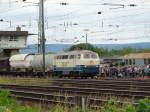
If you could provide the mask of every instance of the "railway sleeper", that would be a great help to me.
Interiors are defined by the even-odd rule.
[[[73,106],[77,105],[82,106],[81,104],[82,102],[80,98],[79,100],[81,101],[77,101],[78,99],[75,100],[75,102],[67,101],[61,101],[57,100],[47,99],[42,98],[41,100],[41,98],[37,98],[29,96],[15,95],[12,96],[15,97],[18,99],[25,101],[37,102],[41,104],[59,104],[69,106],[67,105],[72,106]],[[89,99],[87,99],[92,101],[93,100],[95,100],[99,102],[97,103],[90,103],[92,104],[88,103],[91,101],[88,101],[84,102],[85,104],[83,105],[88,105],[89,107],[97,109],[95,108],[101,108],[101,106],[109,101],[110,100],[100,99]],[[115,101],[115,103],[118,103],[120,105],[127,104],[128,102]],[[136,105],[139,103],[134,103],[132,104]]]
[[[30,87],[32,88],[28,88],[28,90],[36,91],[40,91],[51,92],[52,90],[58,92],[58,89],[60,93],[62,91],[63,93],[65,89],[66,92],[76,91],[75,92],[79,91],[80,93],[84,92],[83,93],[85,92],[90,93],[92,90],[93,94],[94,92],[97,93],[117,93],[122,94],[137,95],[142,95],[150,97],[148,96],[150,96],[150,92],[146,91],[134,91],[124,90],[120,90],[106,89],[96,89],[98,90],[94,89],[90,89],[84,88],[85,89],[81,88],[83,89],[79,88],[81,89],[77,88],[67,88],[53,87],[43,88],[45,87],[41,88],[43,87],[38,88],[34,88]],[[25,87],[20,88],[22,87],[19,88],[17,87],[14,89],[27,89],[26,87],[24,88]],[[6,86],[5,88],[7,88]],[[52,89],[49,89],[50,88]]]
[[[17,95],[29,96],[37,98],[46,99],[51,99],[65,101],[72,101],[74,97],[75,96],[69,96],[65,95],[67,96],[60,95],[52,94],[38,93],[34,92],[22,91],[13,91],[12,89],[11,93]]]
[[[49,103],[47,104],[51,103],[50,104],[52,103],[54,104],[58,104],[71,105],[75,105],[75,103],[74,102],[60,101],[52,100],[41,98],[32,97],[28,96],[18,95],[14,95],[12,96],[16,98],[24,101],[24,100],[34,102],[32,101],[37,102],[41,104]]]
[[[26,86],[12,85],[0,85],[2,88],[6,88],[4,87],[9,88],[20,88],[20,89],[22,88],[26,88],[31,87],[37,89],[35,88],[39,89],[37,88],[43,89],[56,88],[65,89],[63,88],[68,89],[70,88],[71,90],[71,88],[74,89],[79,88],[77,87],[67,87],[53,86],[46,87],[32,86]],[[139,91],[138,88],[131,88],[129,89],[123,88],[121,90],[121,86],[119,89],[117,86],[117,88],[113,86],[111,87],[113,88],[109,87],[108,86],[107,90],[115,90],[120,89],[118,91],[124,90],[131,91]],[[106,86],[105,88],[83,88],[86,89],[92,89],[99,90],[97,89],[102,90],[106,90]],[[147,88],[144,89],[143,87],[143,91],[149,91],[149,89]]]
[[[51,92],[56,93],[68,93],[73,94],[71,93],[82,94],[80,95],[84,94],[82,95],[86,94],[86,95],[90,94],[88,95],[93,94],[97,95],[104,94],[109,94],[107,93],[112,94],[122,94],[120,95],[124,94],[128,95],[133,96],[137,95],[137,94],[130,94],[128,91],[124,92],[124,91],[120,93],[115,91],[116,92],[111,91],[105,92],[98,92],[100,91],[94,92],[96,91],[90,92],[92,91],[88,92],[83,90],[64,90],[66,89],[62,90],[57,89],[59,88],[51,89],[48,90],[46,89],[47,90],[43,89],[45,90],[39,89],[34,89],[30,88],[29,90],[28,88],[28,91],[41,92],[41,91],[47,93],[53,93]],[[15,90],[23,90],[25,89],[21,89],[15,88]],[[142,95],[140,96],[145,96],[142,94],[139,94],[139,91],[138,94],[138,96]],[[144,95],[147,97],[150,97],[148,95]]]
[[[31,91],[27,91],[25,94],[24,91],[20,91],[12,90],[12,92],[16,92],[20,94],[20,92],[23,94],[31,95],[32,94],[33,96],[37,95],[37,97],[43,97],[56,99],[54,98],[58,99],[57,98],[64,100],[71,100],[71,97],[76,96],[82,96],[90,98],[91,97],[95,96],[97,98],[104,98],[106,99],[114,97],[119,100],[130,99],[137,101],[140,99],[144,98],[147,96],[139,95],[133,95],[125,94],[121,94],[107,93],[101,94],[95,93],[97,94],[93,93],[95,94],[91,93],[86,93],[86,92],[83,94],[81,94],[81,91],[78,91],[78,93],[73,91],[72,93],[64,92],[59,93],[61,92],[51,92],[51,94],[49,93],[41,92],[39,93]],[[72,96],[69,95],[74,95]]]

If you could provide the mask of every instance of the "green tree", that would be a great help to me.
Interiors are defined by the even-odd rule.
[[[98,56],[108,56],[109,53],[107,49],[101,48],[99,48],[95,46],[88,43],[87,46],[85,43],[81,43],[81,44],[74,45],[70,47],[67,51],[80,50],[90,50],[94,52],[96,52],[100,55]]]
[[[95,52],[99,54],[100,57],[104,57],[117,56],[122,56],[132,53],[136,53],[134,52],[138,53],[141,53],[150,52],[150,48],[138,49],[133,48],[129,47],[128,47],[121,49],[118,50],[116,49],[109,50],[105,48],[99,48],[93,45],[88,43],[87,46],[85,43],[81,43],[81,44],[74,45],[72,46],[68,49],[67,50],[67,51],[78,50],[90,50]]]
[[[97,48],[92,45],[88,43],[87,44],[83,43],[80,44],[71,46],[68,50],[68,51],[77,50],[95,50]]]

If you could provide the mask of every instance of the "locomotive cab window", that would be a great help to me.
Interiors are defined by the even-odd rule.
[[[70,59],[75,59],[75,55],[70,55]]]
[[[77,57],[79,60],[81,58],[81,54],[78,54]]]
[[[91,54],[88,53],[84,54],[84,58],[87,59],[91,58],[90,57],[90,55]]]
[[[97,55],[95,54],[91,54],[91,58],[96,59],[97,59]]]
[[[61,59],[61,56],[57,56],[57,59]]]
[[[64,55],[63,54],[62,59],[68,59],[68,55]]]

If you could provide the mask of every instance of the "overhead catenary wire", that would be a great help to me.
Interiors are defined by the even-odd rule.
[[[65,15],[60,15],[60,17],[66,16],[66,17],[70,15],[70,14],[74,12],[71,12]],[[108,19],[106,20],[111,19],[116,19],[114,18],[104,18],[104,20]],[[125,15],[127,16],[121,16],[123,17],[130,16],[132,15]],[[74,17],[70,17],[73,18],[78,17],[80,16],[76,16]],[[116,17],[119,18],[120,18],[120,17]],[[89,15],[88,13],[87,15]],[[83,16],[85,16],[84,14]],[[52,15],[51,17],[53,17]],[[65,17],[64,19],[66,19]],[[60,20],[62,20],[61,18]],[[93,15],[94,15],[94,14],[93,13]],[[59,17],[59,16],[58,15],[58,17]],[[68,18],[67,17],[67,19],[68,19]]]
[[[56,14],[49,16],[51,14],[46,14],[48,15],[47,18],[49,22],[54,22],[54,24],[58,27],[62,27],[64,26],[60,26],[59,23],[59,21],[61,25],[64,22],[76,22],[78,25],[71,28],[69,27],[68,29],[72,30],[80,28],[81,29],[85,27],[88,27],[99,28],[99,26],[97,26],[98,22],[103,20],[104,22],[104,28],[107,28],[112,29],[107,26],[112,23],[117,25],[117,21],[118,20],[120,19],[121,20],[124,18],[130,18],[138,16],[143,16],[143,15],[148,13],[149,12],[149,8],[147,8],[148,5],[144,4],[141,5],[146,6],[146,7],[138,7],[126,9],[113,10],[101,11],[103,12],[102,15],[97,15],[98,7],[96,12],[96,10],[93,10],[89,12],[80,12],[84,9],[78,9],[78,8],[72,11],[72,10],[69,11],[72,7],[73,4],[69,4],[72,6],[67,7],[67,11],[61,11],[64,13],[60,14]],[[134,22],[133,25],[129,25],[128,23],[121,23],[119,24],[118,25],[121,27],[135,27],[137,26]],[[90,6],[90,4],[83,3],[79,5],[78,4],[74,4],[74,6],[82,6],[93,7],[98,5],[94,3]],[[76,18],[83,18],[86,17],[95,17],[95,20],[85,20],[76,21]],[[118,12],[119,13],[121,12],[122,14],[115,17],[112,17],[115,15],[112,15]],[[128,10],[132,12],[136,12],[135,13],[129,14],[125,12]],[[111,16],[107,17],[106,16],[107,14]],[[13,17],[12,15],[8,17],[10,18]],[[0,15],[5,15],[5,12],[2,14]],[[140,23],[144,23],[144,21],[143,21]],[[30,27],[34,28],[34,26],[32,26]],[[111,14],[111,15],[109,14],[110,12]],[[14,16],[16,16],[15,13]],[[18,8],[17,10],[19,10]],[[87,10],[86,8],[85,10]],[[66,31],[65,33],[67,33]],[[111,31],[110,32],[111,34]]]
[[[105,11],[105,13],[106,13],[106,12]]]

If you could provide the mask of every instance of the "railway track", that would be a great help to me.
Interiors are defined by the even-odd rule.
[[[57,103],[70,105],[74,105],[81,104],[83,98],[87,100],[87,102],[94,104],[94,106],[98,106],[107,101],[109,97],[117,96],[116,98],[118,103],[122,104],[126,102],[124,98],[126,97],[134,99],[135,102],[133,103],[137,104],[137,99],[142,98],[143,98],[147,95],[137,95],[137,92],[135,92],[131,94],[129,94],[129,91],[112,90],[108,90],[98,89],[97,90],[90,88],[71,88],[53,87],[30,87],[29,89],[29,87],[13,85],[13,87],[9,85],[9,86],[4,85],[6,86],[1,86],[1,88],[10,90],[11,93],[17,98],[25,100],[42,102],[49,103]],[[149,97],[150,97],[150,96],[146,96]],[[142,94],[141,92],[140,94]],[[90,92],[91,91],[93,92]]]
[[[10,85],[0,84],[0,88],[4,89],[8,89],[13,95],[15,97],[19,99],[24,100],[48,103],[56,103],[68,105],[86,105],[82,102],[87,103],[93,107],[97,107],[101,105],[105,102],[107,102],[110,97],[115,97],[117,102],[121,104],[131,101],[135,104],[137,104],[139,99],[145,98],[146,97],[150,98],[150,81],[146,80],[132,80],[128,81],[124,80],[90,80],[64,79],[55,79],[51,80],[48,80],[52,83],[48,86],[36,86]],[[42,82],[43,81],[39,82],[42,83]]]

